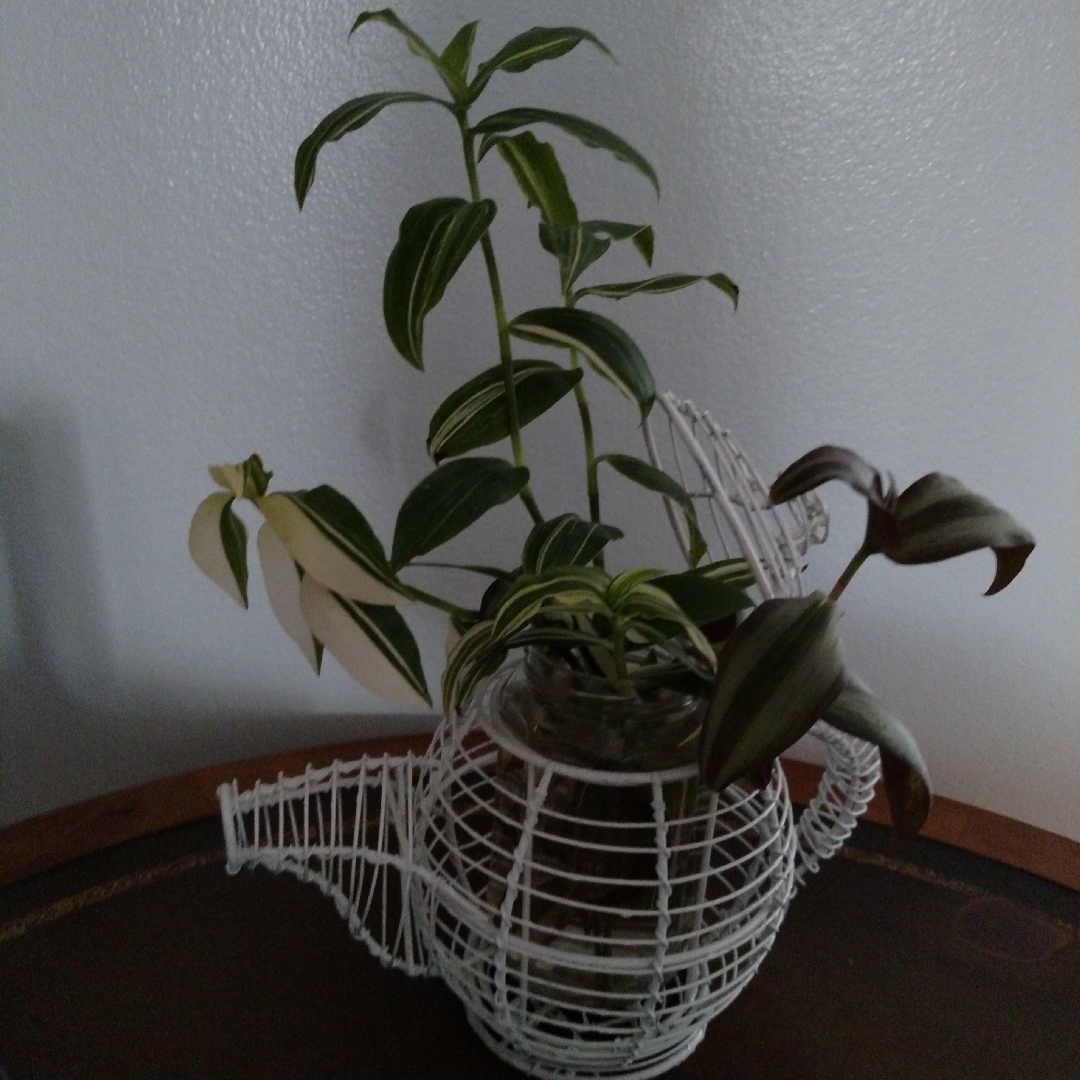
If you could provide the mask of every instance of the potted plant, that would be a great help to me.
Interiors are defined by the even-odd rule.
[[[466,25],[438,52],[388,9],[361,13],[352,30],[374,21],[394,29],[443,82],[445,94],[395,90],[358,96],[327,115],[301,144],[295,159],[295,191],[301,208],[310,191],[320,151],[396,104],[439,107],[461,135],[460,181],[407,211],[386,264],[382,304],[389,337],[403,360],[423,370],[425,320],[459,267],[479,247],[486,268],[498,332],[490,353],[499,359],[451,393],[430,418],[426,445],[434,467],[403,499],[388,552],[357,506],[331,487],[275,492],[260,458],[210,468],[220,488],[196,509],[188,539],[195,563],[245,608],[248,580],[245,527],[232,506],[247,499],[265,516],[256,543],[270,604],[282,625],[318,673],[325,649],[370,690],[403,705],[433,704],[419,654],[402,609],[419,602],[447,613],[453,638],[442,680],[441,707],[451,727],[464,709],[487,709],[523,755],[496,758],[508,811],[493,810],[492,834],[506,833],[486,904],[513,917],[510,883],[533,803],[536,761],[559,762],[565,782],[549,777],[550,815],[597,797],[594,819],[611,825],[606,846],[618,850],[620,821],[634,826],[666,813],[675,819],[727,790],[780,792],[774,760],[820,720],[881,748],[886,791],[900,836],[917,833],[930,807],[929,776],[913,739],[845,666],[837,630],[838,600],[860,565],[873,554],[906,565],[933,562],[988,547],[998,556],[992,594],[1013,580],[1035,545],[1031,535],[1003,511],[948,476],[929,474],[902,491],[850,449],[820,446],[785,469],[769,491],[774,505],[796,498],[831,480],[842,480],[867,499],[866,539],[830,593],[791,598],[752,597],[756,569],[743,559],[710,560],[698,521],[697,496],[641,456],[597,451],[588,394],[614,388],[627,400],[629,428],[644,424],[658,396],[649,365],[630,335],[599,309],[630,297],[703,285],[738,303],[739,289],[724,273],[663,272],[631,281],[605,282],[595,269],[612,244],[630,243],[650,267],[655,239],[650,225],[581,217],[553,148],[534,132],[551,127],[634,168],[659,194],[659,180],[646,158],[612,131],[576,116],[531,106],[473,116],[488,82],[560,57],[580,45],[609,53],[592,32],[572,27],[532,27],[474,67],[475,22]],[[538,242],[549,257],[557,305],[507,313],[491,232],[497,206],[481,192],[481,167],[509,167],[528,206],[538,211]],[[519,565],[456,567],[481,577],[474,604],[464,607],[416,585],[408,573],[428,556],[498,506],[517,498],[527,512]],[[688,567],[616,569],[622,528],[602,515],[601,477],[614,474],[671,502],[684,520]],[[582,431],[581,464],[590,518],[552,508],[532,486],[520,432],[568,394],[574,396]],[[681,776],[677,786],[645,787],[637,804],[617,782],[599,797],[571,769]],[[615,875],[621,863],[593,873],[564,850],[543,865],[570,882]],[[621,897],[623,909],[657,904],[656,882]],[[510,675],[491,681],[511,657],[529,657]],[[611,989],[588,992],[640,998],[640,989]],[[548,845],[565,844],[567,833],[552,824]],[[610,957],[615,945],[608,925],[598,932]],[[544,359],[530,358],[536,345],[556,350]]]

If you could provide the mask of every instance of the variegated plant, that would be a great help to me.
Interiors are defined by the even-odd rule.
[[[638,456],[596,452],[585,379],[586,367],[619,390],[643,421],[657,396],[649,365],[633,339],[616,323],[578,302],[671,292],[705,281],[738,303],[738,288],[725,274],[664,273],[633,281],[577,283],[614,243],[628,241],[651,268],[655,238],[649,225],[580,218],[552,146],[537,139],[532,129],[545,124],[632,167],[660,194],[656,172],[641,154],[609,129],[572,115],[534,107],[512,108],[473,121],[469,113],[495,74],[521,72],[586,43],[605,55],[609,51],[591,32],[573,27],[535,27],[519,35],[472,69],[476,22],[463,26],[439,53],[387,9],[361,13],[351,30],[375,21],[393,28],[440,77],[447,94],[401,91],[367,94],[347,102],[326,116],[300,145],[295,160],[295,192],[301,208],[312,185],[320,150],[397,104],[434,104],[448,113],[460,136],[466,194],[440,195],[407,210],[385,269],[382,306],[390,340],[405,361],[423,370],[425,319],[473,248],[480,245],[494,304],[499,362],[466,382],[435,409],[426,444],[435,468],[404,498],[389,553],[354,504],[331,487],[272,493],[260,457],[209,470],[222,490],[207,497],[195,512],[188,540],[195,563],[246,608],[248,579],[245,526],[232,507],[237,499],[250,500],[265,516],[256,543],[271,608],[318,673],[325,647],[366,687],[397,703],[432,705],[417,645],[399,608],[416,600],[448,613],[454,637],[442,682],[443,710],[454,711],[512,650],[535,645],[559,651],[566,663],[594,674],[650,685],[685,688],[712,700],[701,738],[701,776],[715,787],[754,773],[824,716],[838,727],[881,745],[895,818],[906,832],[919,828],[930,802],[926,769],[911,737],[845,668],[836,631],[836,599],[862,561],[877,552],[901,563],[931,562],[985,546],[998,552],[997,592],[1019,571],[1034,542],[1008,515],[935,473],[900,494],[852,452],[824,446],[788,468],[771,491],[774,501],[785,501],[831,479],[843,479],[867,497],[870,509],[866,541],[831,595],[763,602],[736,627],[736,614],[751,606],[752,573],[742,560],[707,563],[692,494]],[[490,231],[497,207],[480,193],[479,164],[492,148],[509,168],[529,205],[539,210],[539,244],[554,257],[561,303],[508,317]],[[605,570],[605,548],[624,534],[600,516],[600,465],[678,505],[686,517],[691,566],[678,573],[639,567],[611,575]],[[517,498],[532,518],[517,567],[464,566],[490,582],[474,607],[467,609],[415,586],[404,574],[496,506]],[[581,421],[589,521],[570,513],[547,516],[534,496],[522,449],[520,431],[572,392]],[[563,350],[567,362],[514,357],[512,339]],[[472,452],[509,440],[510,460]]]

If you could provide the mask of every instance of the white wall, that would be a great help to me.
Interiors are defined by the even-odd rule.
[[[421,376],[394,355],[381,323],[381,270],[405,208],[427,197],[465,192],[452,127],[438,109],[402,106],[325,153],[308,209],[298,215],[290,188],[294,147],[326,111],[361,91],[438,85],[389,29],[373,25],[346,42],[355,4],[43,0],[6,6],[0,40],[0,268],[0,822],[123,785],[238,755],[408,726],[333,666],[317,682],[275,624],[257,584],[246,616],[198,574],[185,553],[188,516],[210,486],[204,465],[261,451],[286,488],[332,482],[354,497],[387,540],[401,496],[426,470],[421,444],[430,412],[447,391],[496,357],[479,258],[473,258],[429,322],[429,372]],[[551,3],[409,1],[397,10],[439,45],[468,17],[481,17],[479,57],[534,21],[588,25],[614,49],[618,67],[583,47],[560,62],[493,81],[489,108],[531,103],[578,111],[616,128],[656,164],[665,189],[659,207],[636,173],[553,135],[583,214],[656,223],[658,268],[727,270],[744,288],[738,313],[705,291],[626,302],[616,313],[649,355],[659,381],[711,405],[769,474],[822,440],[853,444],[905,484],[934,468],[954,473],[1016,514],[1040,539],[1027,571],[999,598],[980,597],[992,576],[990,555],[915,570],[870,564],[847,593],[845,627],[851,660],[917,733],[941,792],[1080,839],[1077,537],[1080,176],[1080,7],[1072,0],[960,0]],[[512,310],[554,301],[551,262],[535,246],[533,222],[493,156],[481,179],[501,207],[495,230]],[[564,510],[583,502],[555,451],[578,446],[570,408],[559,408],[550,426],[527,434],[543,505]],[[608,487],[612,519],[642,525],[625,558],[655,561],[672,554],[659,511]],[[834,576],[860,537],[862,509],[834,491],[835,541],[815,562],[816,581]],[[526,520],[515,506],[484,534],[456,545],[460,553],[511,558]],[[636,450],[631,411],[598,387],[602,444]],[[416,623],[435,683],[443,629],[434,617]],[[637,274],[629,255],[610,273]]]

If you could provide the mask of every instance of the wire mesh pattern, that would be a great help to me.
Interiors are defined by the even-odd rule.
[[[240,792],[235,783],[219,788],[229,873],[260,865],[316,884],[331,897],[354,936],[385,964],[411,975],[439,975],[464,1004],[472,1028],[497,1055],[528,1074],[548,1078],[655,1077],[693,1052],[708,1024],[747,985],[771,946],[796,887],[841,847],[869,802],[880,773],[878,750],[819,721],[810,732],[826,745],[826,768],[817,795],[795,823],[782,767],[776,762],[767,786],[752,792],[734,784],[719,794],[698,786],[696,765],[651,772],[604,771],[558,762],[526,746],[500,719],[500,697],[517,668],[511,664],[483,686],[460,716],[443,720],[426,754],[343,762]],[[731,437],[693,404],[666,393],[658,399],[668,426],[662,450],[650,426],[644,430],[649,457],[709,507],[699,518],[714,560],[740,555],[751,565],[762,599],[803,595],[800,559],[828,533],[828,514],[814,493],[780,509],[769,505],[767,486]],[[683,522],[669,504],[669,520],[685,555],[690,550]]]

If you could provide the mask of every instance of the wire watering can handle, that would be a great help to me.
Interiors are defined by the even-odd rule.
[[[820,863],[836,854],[851,834],[858,820],[873,797],[875,786],[881,776],[880,753],[875,745],[845,734],[823,721],[818,721],[809,733],[826,745],[826,765],[817,793],[801,814],[796,827],[798,842],[795,874],[797,883],[801,885],[808,874],[817,873]]]

